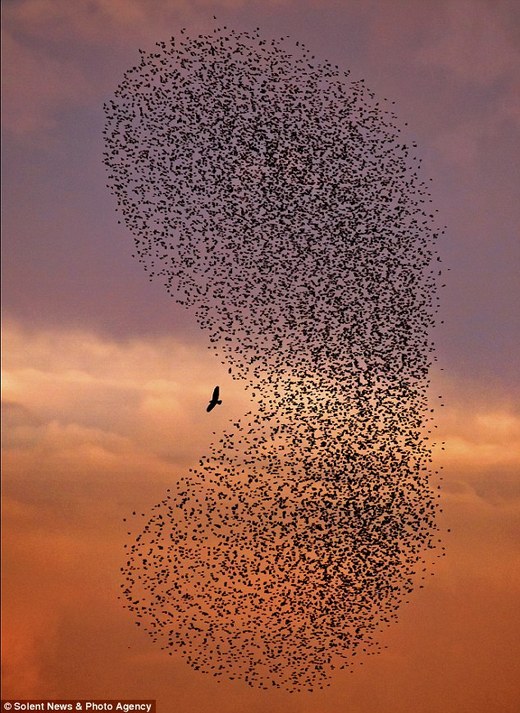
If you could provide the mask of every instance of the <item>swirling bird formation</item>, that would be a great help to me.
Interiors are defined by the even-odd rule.
[[[438,538],[438,494],[432,482],[431,413],[427,402],[428,373],[434,358],[430,334],[436,318],[439,260],[435,246],[438,234],[430,197],[411,149],[402,139],[393,114],[363,85],[327,62],[318,63],[299,42],[288,52],[285,40],[266,40],[259,34],[218,28],[211,34],[160,43],[129,71],[107,104],[104,159],[123,220],[135,239],[135,255],[151,278],[162,280],[170,295],[193,311],[211,346],[257,402],[255,410],[234,419],[206,457],[176,482],[144,518],[144,525],[128,545],[121,593],[137,621],[168,652],[180,652],[195,669],[261,686],[310,691],[327,684],[334,669],[349,667],[381,649],[379,632],[391,622],[430,562],[442,554]]]

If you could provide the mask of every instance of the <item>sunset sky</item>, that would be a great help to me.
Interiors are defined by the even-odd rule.
[[[520,702],[520,570],[519,566],[520,474],[519,283],[520,5],[513,0],[265,0],[3,0],[3,386],[4,698],[155,698],[162,713],[515,713]],[[205,455],[214,434],[250,408],[249,396],[207,348],[207,337],[158,283],[150,283],[132,254],[132,237],[118,221],[102,162],[103,104],[142,50],[187,28],[190,35],[211,30],[219,22],[242,31],[259,27],[267,38],[287,35],[306,44],[317,57],[349,70],[379,96],[396,101],[395,110],[418,149],[440,219],[448,227],[438,247],[447,271],[441,298],[441,325],[435,333],[438,361],[432,376],[431,400],[436,407],[441,393],[445,407],[437,410],[438,440],[447,442],[434,456],[444,475],[443,498],[446,556],[381,641],[389,648],[352,673],[338,673],[328,689],[312,694],[266,693],[235,682],[219,683],[190,669],[179,656],[167,657],[138,629],[117,598],[126,532],[124,516],[160,501],[169,484]],[[217,382],[226,398],[226,409],[216,409],[210,422],[202,406]]]

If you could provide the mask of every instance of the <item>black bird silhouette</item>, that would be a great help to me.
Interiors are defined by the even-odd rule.
[[[222,404],[222,400],[219,400],[219,387],[218,385],[214,388],[213,393],[211,399],[208,405],[206,410],[208,412],[212,411],[215,406],[218,405]]]

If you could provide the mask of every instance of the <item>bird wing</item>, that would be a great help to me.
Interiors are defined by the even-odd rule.
[[[216,406],[216,402],[215,401],[211,401],[208,405],[206,411],[208,412],[212,411],[212,409]]]
[[[214,389],[211,400],[215,402],[218,401],[219,397],[219,386],[216,386]]]

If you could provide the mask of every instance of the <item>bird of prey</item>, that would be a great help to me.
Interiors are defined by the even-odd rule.
[[[215,406],[218,405],[222,404],[222,400],[219,400],[219,386],[216,386],[213,391],[213,393],[210,401],[208,405],[206,410],[208,412],[212,411]]]

